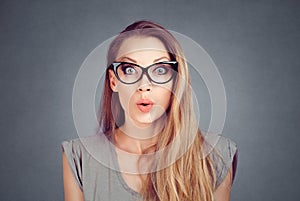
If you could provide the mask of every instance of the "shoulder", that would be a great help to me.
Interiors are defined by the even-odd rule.
[[[81,189],[83,188],[83,181],[84,169],[88,168],[91,163],[88,163],[96,159],[99,161],[103,161],[103,157],[101,158],[95,153],[105,153],[102,155],[107,155],[107,151],[102,151],[104,150],[106,146],[103,146],[108,143],[108,140],[104,134],[98,134],[96,135],[81,138],[77,138],[63,141],[62,144],[62,150],[66,158],[74,177],[78,184]]]
[[[64,152],[71,152],[79,154],[84,152],[88,150],[86,149],[92,149],[96,147],[101,147],[101,145],[106,144],[107,144],[107,140],[108,141],[104,134],[96,134],[96,135],[78,138],[66,140],[62,142],[62,148]]]
[[[237,144],[232,140],[231,139],[221,135],[219,135],[218,138],[218,140],[214,147],[214,149],[220,153],[224,158],[225,159],[229,160],[233,158],[237,151]]]
[[[62,144],[62,149],[70,163],[77,163],[81,165],[84,165],[93,160],[107,164],[111,161],[111,151],[113,147],[113,145],[109,139],[102,133],[100,133],[92,136],[82,137],[63,141]]]
[[[238,148],[236,143],[232,140],[228,138],[221,135],[219,135],[217,141],[213,147],[212,151],[209,155],[213,163],[214,169],[215,167],[216,183],[216,187],[218,187],[222,182],[228,173],[231,167],[232,167],[232,183],[233,181],[235,176],[237,164],[237,154]]]
[[[103,160],[108,158],[107,154],[109,149],[110,142],[106,137],[104,134],[98,134],[91,136],[72,139],[66,140],[62,142],[61,147],[62,145],[62,150],[66,156],[70,164],[73,163],[82,165],[88,161],[92,158],[93,158],[99,161],[103,161]]]

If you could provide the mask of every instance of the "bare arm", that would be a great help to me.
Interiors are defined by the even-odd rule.
[[[217,201],[230,201],[230,194],[232,182],[232,172],[233,167],[231,166],[229,171],[228,172],[226,176],[222,182],[215,191],[214,193],[215,199]]]
[[[64,151],[62,155],[63,172],[64,190],[64,195],[65,201],[84,201],[84,198],[83,193],[77,183],[72,173],[72,171],[69,165],[66,157]]]

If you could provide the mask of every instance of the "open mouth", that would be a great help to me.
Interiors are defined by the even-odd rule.
[[[141,103],[140,105],[144,106],[151,105],[146,103]]]
[[[152,109],[153,105],[153,102],[151,100],[147,99],[142,99],[138,101],[137,104],[138,109],[142,112],[148,112]]]

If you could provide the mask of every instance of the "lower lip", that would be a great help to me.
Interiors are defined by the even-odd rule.
[[[137,105],[137,106],[141,112],[147,113],[148,112],[152,109],[153,105],[151,104],[145,106],[141,105]]]

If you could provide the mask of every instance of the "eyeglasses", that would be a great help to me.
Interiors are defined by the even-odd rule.
[[[125,84],[133,84],[137,82],[142,79],[142,76],[146,73],[147,78],[151,81],[158,84],[163,84],[168,82],[175,76],[177,72],[178,62],[176,61],[163,61],[165,62],[161,62],[155,63],[147,67],[143,67],[133,63],[125,62],[114,62],[108,67],[113,70],[118,80]]]

